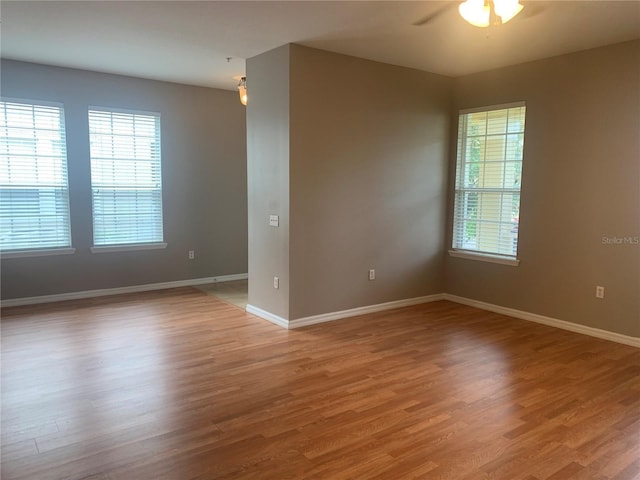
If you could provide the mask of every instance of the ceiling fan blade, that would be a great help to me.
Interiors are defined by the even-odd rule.
[[[458,3],[456,2],[448,2],[447,4],[442,6],[430,14],[412,23],[413,26],[422,26],[427,24],[431,22],[440,16],[444,13],[450,8],[457,7]]]
[[[525,18],[531,18],[536,16],[545,11],[546,7],[542,5],[536,4],[536,2],[527,2],[524,9],[522,11],[522,16]]]

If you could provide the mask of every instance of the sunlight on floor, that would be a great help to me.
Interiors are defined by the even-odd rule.
[[[246,310],[248,294],[248,280],[239,280],[237,281],[223,282],[201,285],[196,288],[208,294],[216,297],[228,303],[232,304]]]

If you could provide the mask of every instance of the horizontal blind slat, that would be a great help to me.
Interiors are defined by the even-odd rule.
[[[158,115],[137,113],[130,113],[90,109],[89,116],[91,167],[94,232],[94,244],[99,246],[159,242],[163,241],[160,136],[160,119]]]
[[[512,107],[462,113],[459,117],[459,129],[454,208],[453,248],[515,257],[517,250],[522,160],[526,106]]]
[[[71,247],[64,110],[62,106],[44,105],[4,100],[0,102],[0,249],[7,251],[65,247]]]

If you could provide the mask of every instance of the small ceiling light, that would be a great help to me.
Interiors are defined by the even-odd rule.
[[[244,75],[243,78],[242,76],[238,85],[238,89],[241,103],[246,106],[248,100],[246,84],[246,78]]]
[[[459,5],[459,11],[461,16],[469,23],[478,27],[487,27],[490,25],[498,25],[506,23],[516,16],[524,7],[520,5],[519,0],[467,0]]]

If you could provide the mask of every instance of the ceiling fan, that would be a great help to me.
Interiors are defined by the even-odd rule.
[[[412,23],[413,26],[422,26],[432,22],[432,21],[436,19],[449,10],[458,5],[458,2],[447,2],[446,4],[440,7],[433,12]]]
[[[519,0],[467,0],[463,2],[448,2],[428,15],[418,20],[411,25],[416,26],[423,26],[432,22],[450,10],[456,7],[463,18],[471,24],[480,27],[487,27],[491,25],[500,25],[506,23],[523,10],[523,5],[519,4]],[[538,14],[543,8],[527,4],[526,17],[531,17]]]

